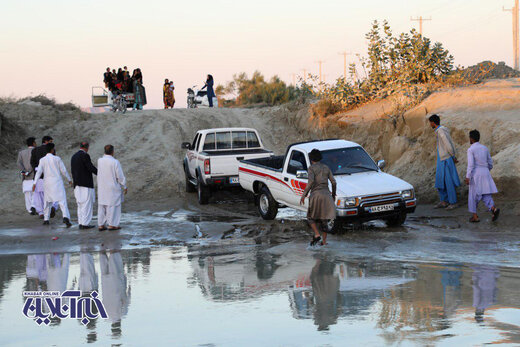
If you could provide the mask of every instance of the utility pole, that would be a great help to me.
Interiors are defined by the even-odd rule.
[[[320,83],[321,83],[323,79],[322,78],[322,65],[323,61],[321,60],[315,62],[319,64],[319,77]]]
[[[515,3],[513,8],[511,9],[507,9],[503,8],[503,10],[508,12],[512,12],[512,16],[513,38],[513,50],[514,64],[514,68],[515,70],[519,70],[519,0],[515,0]]]
[[[420,17],[414,18],[410,17],[410,20],[413,21],[418,21],[419,23],[419,32],[422,37],[423,31],[423,21],[430,21],[432,20],[431,16],[430,18],[423,18],[422,16],[418,16]]]
[[[337,54],[342,55],[343,55],[344,59],[344,72],[343,76],[345,80],[347,77],[347,55],[353,54],[352,53],[344,51]]]
[[[307,69],[303,68],[302,71],[303,71],[303,75],[304,83],[306,83],[307,71]]]
[[[293,86],[296,86],[296,74],[294,73],[290,74],[292,75],[292,82]]]

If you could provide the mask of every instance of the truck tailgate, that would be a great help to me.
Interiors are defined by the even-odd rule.
[[[239,150],[237,153],[223,154],[216,155],[213,153],[210,154],[211,176],[238,176],[240,160],[244,160],[262,158],[268,157],[272,155],[272,152],[263,150],[265,151],[260,151],[245,153],[241,153]]]

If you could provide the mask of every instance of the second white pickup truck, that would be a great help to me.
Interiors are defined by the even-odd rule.
[[[247,128],[218,128],[214,129],[199,130],[196,134],[192,143],[184,142],[181,146],[187,150],[183,165],[185,174],[186,192],[198,192],[198,200],[200,204],[207,204],[213,189],[218,189],[234,187],[240,187],[238,172],[239,160],[267,158],[274,154],[265,149],[256,129]]]
[[[311,165],[307,154],[314,149],[320,150],[323,157],[322,162],[330,168],[337,182],[337,192],[336,203],[337,218],[329,224],[329,230],[340,231],[345,223],[352,223],[380,219],[385,220],[389,226],[398,226],[404,223],[407,214],[415,211],[416,200],[413,186],[398,178],[381,171],[385,164],[383,160],[377,164],[359,144],[348,141],[335,139],[292,144],[288,149],[285,156],[273,156],[266,158],[247,160],[242,160],[239,166],[239,184],[246,190],[255,194],[259,213],[265,219],[274,219],[281,205],[304,211],[308,209],[308,199],[305,200],[305,205],[300,205],[301,196],[307,185],[307,168]]]

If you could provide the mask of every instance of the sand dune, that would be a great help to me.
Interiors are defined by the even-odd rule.
[[[396,113],[397,100],[391,98],[370,103],[359,108],[322,119],[310,119],[307,111],[292,115],[292,122],[302,128],[320,135],[343,137],[361,143],[377,159],[383,158],[389,163],[387,171],[407,180],[415,186],[422,200],[432,201],[436,199],[436,193],[433,187],[436,155],[435,148],[435,137],[427,121],[427,116],[436,113],[442,117],[442,124],[449,127],[457,147],[460,162],[457,167],[461,178],[465,178],[467,161],[466,152],[469,145],[468,132],[473,129],[478,129],[481,133],[481,142],[489,147],[495,163],[492,173],[501,192],[500,196],[512,200],[520,199],[520,79],[508,79],[504,80],[491,80],[485,83],[468,87],[450,88],[434,93],[414,108],[403,113]],[[463,196],[467,193],[467,186],[460,189]]]
[[[109,113],[102,114],[62,113],[45,106],[11,104],[2,106],[0,110],[4,119],[18,134],[10,134],[10,140],[22,144],[26,136],[35,136],[39,139],[44,135],[51,134],[56,145],[57,153],[70,169],[70,159],[80,141],[86,138],[91,144],[89,152],[94,162],[102,155],[104,144],[114,144],[116,152],[115,156],[120,160],[128,180],[129,192],[127,201],[177,198],[184,195],[184,174],[181,163],[186,151],[180,147],[182,141],[192,141],[197,130],[206,128],[244,126],[258,129],[266,147],[274,150],[278,153],[283,153],[288,143],[300,140],[301,136],[297,131],[286,126],[284,121],[275,117],[266,109],[195,109],[151,110],[128,112],[124,115]],[[9,147],[12,153],[3,153],[0,183],[0,205],[4,211],[11,213],[22,210],[21,184],[17,176],[15,151],[11,142]],[[72,190],[68,188],[69,204],[73,202]],[[19,150],[22,145],[14,146]]]
[[[490,148],[495,164],[492,174],[504,199],[518,201],[520,194],[520,79],[489,81],[481,85],[443,90],[433,94],[416,107],[402,114],[394,114],[394,102],[390,99],[371,103],[360,108],[323,119],[312,119],[307,104],[255,109],[198,109],[150,110],[117,114],[87,114],[76,111],[58,111],[50,106],[41,106],[25,104],[0,104],[2,127],[0,142],[3,152],[0,158],[0,205],[6,213],[23,213],[21,187],[15,164],[16,152],[25,138],[30,135],[38,137],[48,134],[54,137],[58,153],[64,160],[67,166],[80,141],[85,139],[91,142],[90,154],[95,162],[102,154],[103,145],[110,143],[116,147],[116,157],[121,161],[129,182],[128,202],[168,199],[178,200],[184,196],[184,178],[182,163],[185,151],[179,147],[182,141],[191,141],[197,129],[216,127],[245,126],[258,129],[267,147],[281,155],[290,143],[313,138],[339,137],[355,141],[363,145],[376,160],[385,159],[388,163],[387,171],[415,185],[420,201],[432,201],[436,199],[436,192],[433,186],[435,169],[435,137],[426,120],[426,115],[439,112],[445,125],[450,126],[459,154],[459,175],[464,178],[466,166],[467,132],[475,127],[481,131],[483,143]],[[69,188],[69,203],[73,204],[72,192]],[[460,191],[464,197],[468,189],[464,186]]]

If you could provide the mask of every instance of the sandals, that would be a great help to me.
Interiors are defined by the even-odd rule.
[[[475,219],[472,217],[470,217],[469,222],[472,223],[477,223],[481,221],[479,219]]]
[[[439,202],[434,208],[436,209],[445,208],[448,206],[449,206],[449,204],[443,201]]]
[[[314,246],[321,240],[321,236],[317,236],[319,237],[313,237],[312,241],[310,242],[310,246]]]
[[[500,212],[500,209],[496,208],[492,211],[492,220],[493,222],[497,220],[499,216]]]

